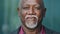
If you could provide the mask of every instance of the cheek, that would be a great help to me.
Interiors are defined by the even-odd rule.
[[[38,20],[39,22],[42,18],[42,12],[41,11],[37,11],[36,14],[38,16]]]
[[[24,17],[26,16],[26,11],[24,10],[23,9],[21,13],[23,18]]]
[[[38,16],[39,19],[42,15],[42,12],[40,11],[36,11],[36,15]]]
[[[22,10],[21,14],[21,18],[24,23],[25,21],[26,11]]]

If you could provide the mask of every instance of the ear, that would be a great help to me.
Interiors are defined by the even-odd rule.
[[[20,17],[20,10],[21,9],[17,8],[18,12],[18,16]]]
[[[46,12],[46,8],[44,8],[43,11],[43,17],[45,17]]]

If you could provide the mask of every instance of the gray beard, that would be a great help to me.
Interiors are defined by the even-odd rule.
[[[27,27],[32,29],[33,28],[37,27],[37,21],[35,24],[31,22],[29,23],[26,22],[25,24]]]

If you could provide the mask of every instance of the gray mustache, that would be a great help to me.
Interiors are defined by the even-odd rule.
[[[25,19],[29,17],[35,17],[37,19],[39,18],[35,15],[27,15],[26,14]]]

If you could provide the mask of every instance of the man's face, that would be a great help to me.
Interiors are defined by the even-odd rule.
[[[33,29],[33,28],[38,27],[36,26],[40,23],[41,25],[41,20],[42,20],[44,13],[43,15],[44,11],[41,4],[42,4],[41,1],[42,0],[22,0],[22,5],[20,10],[19,8],[19,16],[21,16],[22,23],[25,27]]]

